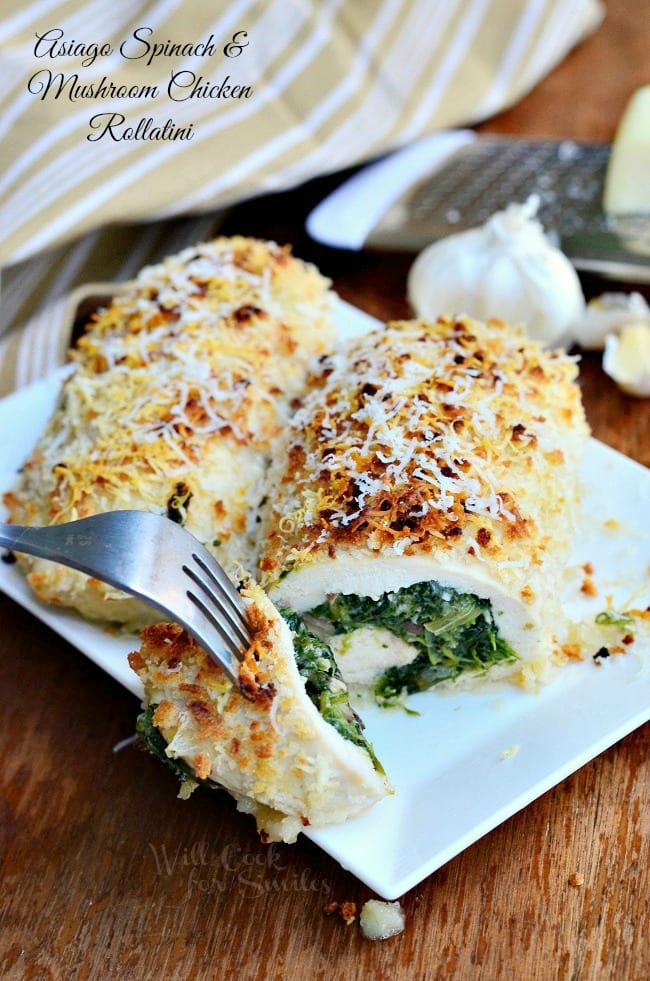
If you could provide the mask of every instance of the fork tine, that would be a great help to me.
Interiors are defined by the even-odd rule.
[[[248,631],[247,621],[242,611],[241,597],[221,566],[215,561],[210,553],[206,552],[204,557],[193,553],[193,559],[220,590],[226,602],[238,621]]]
[[[214,611],[207,606],[199,596],[189,590],[185,593],[191,601],[217,631],[225,645],[229,648],[231,653],[238,661],[242,661],[242,652],[240,648],[234,641],[232,636],[219,620]],[[203,647],[205,642],[201,638],[196,638]],[[215,648],[211,644],[208,653]]]
[[[181,567],[186,574],[203,592],[210,601],[219,611],[226,620],[230,630],[230,634],[235,633],[240,645],[246,648],[250,642],[250,635],[246,629],[246,633],[242,628],[239,620],[234,617],[222,598],[222,591],[215,593],[212,588],[213,583],[220,590],[219,584],[214,581],[206,583],[191,567],[184,565]],[[202,569],[204,565],[194,556]]]

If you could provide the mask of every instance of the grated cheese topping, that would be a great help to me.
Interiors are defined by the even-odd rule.
[[[575,521],[577,460],[588,432],[575,379],[578,371],[574,360],[560,352],[545,353],[520,330],[494,320],[485,324],[466,318],[441,317],[434,323],[404,320],[354,340],[338,353],[321,359],[308,396],[291,422],[285,462],[274,468],[269,497],[275,504],[267,522],[262,568],[270,582],[297,563],[314,562],[322,555],[333,558],[339,548],[359,546],[384,555],[407,555],[443,550],[478,562],[496,560],[504,579],[521,577],[521,566],[543,565],[548,553],[570,540]]]

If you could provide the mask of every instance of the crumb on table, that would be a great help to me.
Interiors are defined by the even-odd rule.
[[[356,918],[357,912],[356,902],[348,901],[340,904],[340,915],[343,920],[349,927]]]
[[[346,901],[342,902],[334,901],[330,901],[324,908],[325,915],[331,915],[337,912],[348,927],[355,921],[357,913],[357,904],[352,901]]]

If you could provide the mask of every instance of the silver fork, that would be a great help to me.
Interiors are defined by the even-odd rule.
[[[203,545],[182,527],[163,516],[141,511],[122,510],[95,515],[68,523],[43,527],[29,527],[0,523],[0,546],[60,563],[83,572],[144,600],[184,627],[217,664],[237,683],[236,663],[250,644],[250,636],[241,598],[223,569]]]

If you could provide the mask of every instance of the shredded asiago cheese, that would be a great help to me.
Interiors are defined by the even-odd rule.
[[[274,505],[267,516],[262,567],[270,583],[295,565],[333,555],[341,548],[361,546],[384,556],[438,552],[471,557],[470,561],[489,562],[504,582],[528,584],[571,542],[577,515],[577,462],[588,431],[578,393],[575,361],[560,352],[544,352],[519,331],[495,320],[483,325],[466,317],[442,317],[435,323],[399,322],[353,341],[339,354],[321,359],[320,370],[311,380],[311,393],[293,419],[287,440],[286,459],[277,462],[269,496]]]

